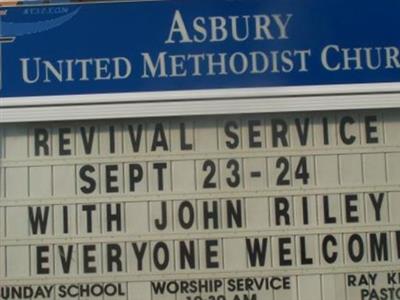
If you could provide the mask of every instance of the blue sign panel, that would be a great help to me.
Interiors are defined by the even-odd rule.
[[[37,96],[147,92],[266,87],[275,87],[394,82],[400,82],[400,0],[377,1],[319,0],[292,1],[288,0],[271,1],[267,0],[192,0],[182,1],[127,2],[73,5],[17,7],[1,9],[0,35],[1,43],[1,98]]]

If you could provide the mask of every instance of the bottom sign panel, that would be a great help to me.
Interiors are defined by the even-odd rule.
[[[393,109],[310,113],[238,115],[179,118],[105,120],[74,122],[7,124],[0,127],[0,300],[15,299],[220,300],[400,300],[400,110]]]
[[[365,300],[380,299],[394,300],[400,298],[400,270],[396,271],[328,274],[324,275],[299,275],[261,276],[222,278],[212,278],[176,280],[129,282],[110,282],[53,284],[8,286],[3,284],[0,288],[1,299],[85,299],[146,300],[280,300],[296,299],[315,300],[361,299]]]

